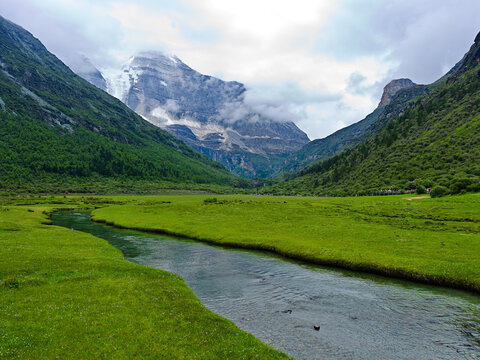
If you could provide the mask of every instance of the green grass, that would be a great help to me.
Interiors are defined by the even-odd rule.
[[[178,276],[167,272],[130,263],[124,260],[122,254],[106,242],[90,235],[41,223],[49,223],[47,215],[55,207],[71,207],[82,203],[80,198],[59,198],[32,197],[23,199],[0,199],[0,263],[0,359],[53,359],[57,358],[100,359],[150,359],[171,358],[204,359],[249,358],[286,358],[286,356],[268,347],[252,336],[238,329],[233,323],[218,316],[207,310]],[[104,206],[112,201],[99,199],[97,206]]]
[[[95,210],[92,215],[96,221],[103,221],[121,227],[174,234],[217,244],[271,251],[288,257],[316,263],[375,273],[480,292],[480,194],[406,201],[406,196],[342,198],[316,198],[245,196],[216,196],[216,202],[211,196],[169,197],[129,197],[115,198],[125,203]]]
[[[100,207],[93,212],[95,219],[130,228],[171,233],[224,245],[269,250],[292,258],[460,288],[480,293],[480,194],[407,201],[405,196],[348,198],[324,198],[204,195],[176,196],[43,197],[39,196],[0,198],[0,355],[2,359],[101,358],[257,358],[281,358],[286,356],[268,347],[230,322],[208,311],[178,276],[125,261],[120,252],[104,241],[87,234],[49,225],[48,215],[54,208],[82,206]]]

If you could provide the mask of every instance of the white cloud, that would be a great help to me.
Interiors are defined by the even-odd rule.
[[[145,50],[169,50],[194,69],[206,74],[220,75],[224,80],[235,80],[245,83],[249,90],[246,100],[249,106],[279,119],[293,119],[312,138],[323,137],[343,126],[359,121],[377,105],[384,85],[394,77],[409,77],[418,82],[431,82],[440,76],[466,52],[480,26],[478,18],[480,7],[478,0],[425,0],[420,2],[413,0],[299,0],[293,1],[271,0],[106,0],[0,0],[0,6],[3,14],[30,30],[47,44],[48,48],[65,60],[69,52],[80,51],[86,54],[99,66],[119,65],[134,53]]]
[[[338,4],[338,0],[317,1],[313,0],[298,0],[294,2],[289,1],[267,0],[260,1],[256,0],[205,0],[201,1],[185,0],[195,11],[195,20],[199,26],[205,26],[214,27],[222,30],[222,37],[240,40],[248,45],[252,43],[263,44],[268,47],[275,43],[285,43],[305,37],[309,32],[314,31],[325,24],[329,16],[336,8]]]
[[[180,108],[176,101],[173,99],[168,99],[165,104],[164,108],[171,113],[176,113]]]
[[[146,48],[162,43],[186,63],[198,71],[211,75],[221,73],[224,80],[236,80],[247,84],[250,89],[248,99],[258,95],[257,88],[277,95],[285,104],[272,106],[255,105],[262,114],[271,114],[274,118],[295,120],[305,124],[315,118],[315,126],[306,125],[312,138],[328,135],[332,130],[337,130],[343,122],[336,120],[332,123],[332,116],[321,118],[317,116],[323,112],[311,109],[324,106],[324,102],[305,104],[295,104],[295,98],[281,97],[277,88],[285,89],[284,83],[293,83],[304,92],[317,93],[333,96],[343,104],[337,107],[336,119],[344,117],[343,112],[353,110],[357,112],[359,121],[364,114],[373,109],[372,100],[367,95],[357,96],[348,94],[348,82],[353,73],[362,74],[367,84],[376,83],[389,69],[389,63],[375,57],[363,56],[349,61],[338,61],[332,56],[315,53],[313,49],[318,34],[338,5],[338,0],[322,1],[301,0],[294,2],[245,0],[241,1],[204,1],[184,0],[192,9],[191,13],[153,12],[139,5],[123,3],[114,3],[108,13],[121,23],[128,37],[128,43]],[[220,35],[216,41],[200,43],[189,39],[183,34],[179,23],[188,23],[190,27]]]
[[[107,10],[107,14],[120,22],[122,28],[125,34],[124,42],[126,43],[128,50],[140,51],[145,50],[164,50],[156,47],[163,47],[172,48],[186,46],[187,42],[182,36],[178,28],[175,24],[175,21],[183,21],[178,14],[166,14],[159,12],[153,12],[134,3],[113,3]]]
[[[391,58],[398,62],[398,67],[391,73],[396,77],[408,77],[418,83],[431,83],[450,70],[462,57],[468,50],[480,28],[480,1],[476,0],[425,0],[421,1],[411,0],[391,0],[379,8],[371,23],[373,32],[381,32],[384,36],[379,46],[391,49]]]

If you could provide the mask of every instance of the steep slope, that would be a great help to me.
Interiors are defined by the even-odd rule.
[[[3,189],[15,187],[38,189],[68,182],[74,177],[78,183],[89,179],[120,180],[124,179],[200,183],[210,183],[228,185],[238,181],[221,165],[196,152],[175,137],[145,121],[119,101],[80,78],[46,49],[38,40],[22,28],[0,17],[0,185]]]
[[[285,164],[277,171],[276,176],[293,172],[298,171],[305,168],[316,161],[321,160],[334,155],[348,148],[350,148],[372,136],[390,119],[399,115],[411,100],[426,93],[429,88],[423,85],[418,85],[407,79],[399,79],[392,81],[385,86],[381,101],[376,109],[364,119],[358,122],[339,130],[323,139],[314,140],[304,146],[298,151],[292,154],[285,160]]]
[[[120,72],[113,71],[105,72],[108,91],[150,122],[168,131],[211,158],[221,162],[230,170],[236,174],[248,177],[262,176],[272,171],[271,167],[280,154],[290,153],[301,148],[309,139],[294,123],[276,121],[245,103],[245,86],[237,82],[226,82],[214,77],[203,75],[189,67],[176,57],[156,52],[145,52],[132,57]]]
[[[458,65],[448,75],[435,83],[431,92],[418,98],[407,106],[402,114],[389,120],[373,137],[356,146],[326,160],[317,163],[299,173],[296,178],[278,186],[274,191],[284,193],[351,194],[360,194],[382,189],[410,189],[413,183],[422,183],[428,186],[437,184],[448,186],[458,178],[469,178],[475,183],[480,175],[480,34],[471,49]]]
[[[470,69],[480,64],[480,33],[475,37],[474,43],[471,47],[469,51],[464,57],[460,63],[456,65],[457,66],[453,69],[458,68],[455,72],[454,76],[455,78],[459,76]]]

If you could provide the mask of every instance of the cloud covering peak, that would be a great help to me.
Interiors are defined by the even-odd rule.
[[[285,117],[292,119],[313,138],[323,137],[338,129],[361,119],[378,105],[384,86],[392,79],[408,77],[417,83],[431,83],[449,70],[466,52],[480,29],[480,2],[476,0],[455,1],[451,0],[374,0],[368,1],[348,0],[298,0],[294,2],[267,0],[176,0],[99,1],[89,0],[0,0],[2,15],[29,30],[66,63],[72,62],[72,54],[83,53],[99,67],[121,66],[131,54],[152,50],[175,54],[187,64],[200,72],[245,83],[249,90],[244,102],[249,106],[281,119]]]

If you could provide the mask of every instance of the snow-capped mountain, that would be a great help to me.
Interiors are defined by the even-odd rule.
[[[190,68],[177,57],[155,52],[145,52],[133,57],[119,70],[104,70],[103,74],[108,92],[122,101],[150,122],[170,132],[201,152],[222,163],[235,173],[249,177],[264,175],[269,172],[270,161],[280,154],[289,153],[299,149],[310,140],[293,122],[283,122],[272,119],[245,103],[246,88],[243,84],[236,82],[227,82],[214,77],[204,75]]]

